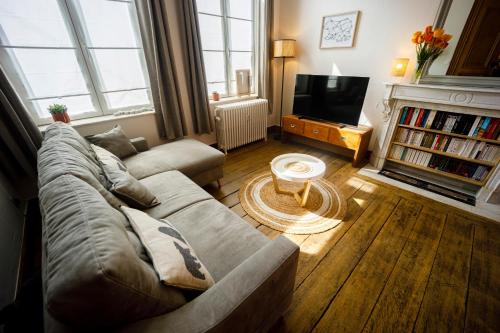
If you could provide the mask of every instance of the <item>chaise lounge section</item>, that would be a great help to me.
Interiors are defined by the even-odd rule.
[[[215,285],[200,293],[161,284],[143,247],[127,219],[118,208],[122,203],[106,187],[102,171],[87,141],[69,126],[57,122],[47,129],[38,160],[40,203],[43,219],[43,284],[46,332],[95,331],[99,330],[128,332],[266,332],[291,303],[299,250],[295,244],[284,237],[269,240],[205,191],[200,186],[222,177],[223,153],[194,140],[186,139],[147,149],[145,143],[139,140],[134,143],[144,151],[124,160],[129,172],[157,196],[161,204],[144,211],[156,219],[166,219],[176,227],[190,244],[215,281]]]

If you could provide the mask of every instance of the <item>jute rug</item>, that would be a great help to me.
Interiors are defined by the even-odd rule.
[[[296,234],[308,234],[324,232],[338,225],[344,217],[347,207],[346,201],[333,184],[323,179],[314,181],[311,187],[309,198],[305,207],[300,207],[293,196],[284,194],[277,194],[274,189],[271,173],[269,171],[248,179],[240,189],[239,193],[241,205],[248,214],[257,221],[273,229],[287,233]],[[296,191],[302,188],[303,184],[279,180],[280,187],[284,190]]]

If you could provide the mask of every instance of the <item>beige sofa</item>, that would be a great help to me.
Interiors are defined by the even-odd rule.
[[[125,217],[118,209],[120,201],[107,190],[102,171],[87,141],[69,126],[57,122],[47,128],[38,161],[40,206],[43,219],[43,288],[46,332],[101,331],[146,332],[251,332],[268,330],[291,303],[299,250],[295,244],[283,237],[270,241],[210,195],[199,186],[222,177],[223,154],[208,146],[193,140],[181,140],[146,150],[124,160],[130,172],[151,190],[162,203],[145,211],[157,219],[168,219],[182,233],[215,280],[216,284],[202,294],[161,285],[141,243]],[[135,144],[144,147],[144,141]]]

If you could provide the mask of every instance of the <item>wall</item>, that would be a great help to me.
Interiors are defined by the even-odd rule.
[[[415,49],[410,39],[413,32],[422,29],[433,22],[440,2],[433,0],[381,0],[377,1],[361,0],[280,0],[278,33],[280,38],[293,38],[297,40],[297,58],[288,60],[285,77],[284,114],[291,113],[293,99],[294,79],[296,73],[315,74],[330,74],[360,76],[370,76],[370,81],[364,104],[360,123],[373,126],[375,130],[369,147],[374,150],[379,143],[378,137],[385,133],[386,125],[382,119],[382,98],[384,94],[384,82],[396,81],[390,75],[390,70],[393,59],[399,57],[410,58],[410,64],[403,82],[409,82],[415,65]],[[319,49],[322,19],[326,15],[348,12],[359,9],[358,25],[354,48]],[[280,77],[275,79],[275,90],[280,90]],[[275,114],[279,113],[279,103],[275,103]]]

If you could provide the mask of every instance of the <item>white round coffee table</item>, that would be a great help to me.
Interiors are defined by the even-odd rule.
[[[301,207],[305,206],[307,202],[312,181],[323,177],[326,169],[324,162],[317,158],[309,155],[296,153],[290,153],[277,156],[270,163],[275,192],[281,194],[293,195]],[[278,183],[277,179],[294,182],[304,182],[304,187],[297,192],[281,190]]]

